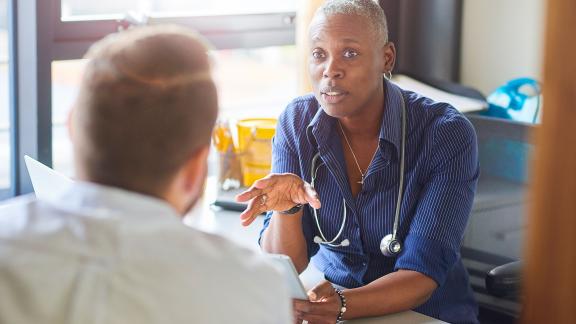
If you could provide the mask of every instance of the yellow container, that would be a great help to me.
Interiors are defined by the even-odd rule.
[[[242,177],[244,186],[251,186],[257,180],[264,177],[270,172],[271,166],[271,154],[272,146],[271,141],[275,133],[277,120],[270,118],[255,118],[253,119],[243,119],[237,122],[238,134],[238,147],[241,158]]]

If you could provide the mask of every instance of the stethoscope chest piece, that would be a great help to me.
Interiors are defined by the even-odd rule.
[[[392,257],[396,256],[401,252],[402,248],[400,241],[394,238],[392,234],[387,234],[382,240],[380,244],[380,249],[383,255],[390,257]]]

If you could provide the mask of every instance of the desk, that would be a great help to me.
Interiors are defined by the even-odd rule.
[[[207,190],[206,194],[194,210],[192,210],[184,220],[186,224],[205,231],[221,235],[231,240],[240,245],[259,252],[259,247],[257,241],[263,222],[263,216],[258,217],[251,226],[245,227],[241,226],[238,212],[228,211],[210,206],[207,202],[214,201],[214,196]],[[379,317],[351,320],[345,322],[352,324],[378,324],[382,323],[389,324],[430,324],[445,323],[445,322],[411,311],[408,311],[400,313]],[[323,279],[322,273],[313,266],[309,266],[301,275],[301,279],[305,287],[310,288],[316,283]]]
[[[354,324],[434,324],[447,323],[413,311],[407,311],[403,312],[384,316],[369,318],[360,319],[345,321],[345,323]]]

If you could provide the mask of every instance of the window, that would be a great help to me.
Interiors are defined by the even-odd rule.
[[[61,14],[62,20],[73,20],[96,16],[103,15],[107,16],[118,15],[123,15],[130,12],[153,15],[160,15],[164,16],[171,15],[206,16],[238,14],[246,14],[280,12],[288,12],[296,10],[296,1],[277,1],[245,0],[241,1],[233,0],[214,0],[210,1],[200,0],[190,0],[186,1],[178,0],[101,0],[92,2],[88,2],[84,0],[62,0]]]
[[[214,73],[219,92],[220,114],[221,118],[234,119],[253,117],[277,117],[284,108],[297,94],[297,82],[296,53],[294,45],[248,49],[218,50],[212,54],[215,58]],[[84,66],[87,61],[81,60],[53,61],[52,68],[52,151],[54,169],[71,176],[73,171],[72,149],[66,124],[69,110],[77,94]]]
[[[298,0],[275,1],[261,0],[248,0],[239,2],[235,0],[214,0],[210,1],[198,0],[185,1],[175,0],[105,0],[90,2],[79,0],[45,0],[55,4],[46,8],[52,12],[54,26],[52,55],[57,59],[79,59],[89,44],[120,29],[139,24],[178,24],[191,27],[201,33],[218,49],[249,48],[294,44],[294,23]]]
[[[220,116],[235,119],[251,117],[277,117],[283,109],[297,94],[297,77],[296,54],[295,46],[280,46],[254,49],[243,49],[215,51],[215,62],[214,73],[219,92]]]
[[[10,188],[10,167],[11,163],[10,126],[9,75],[9,71],[8,67],[9,61],[8,34],[8,5],[7,0],[0,0],[0,192]]]
[[[47,0],[18,3],[13,13],[15,49],[11,62],[15,63],[14,70],[7,67],[7,8],[16,0],[0,0],[0,114],[0,198],[11,194],[2,192],[2,187],[11,186],[12,194],[29,193],[32,189],[22,158],[25,153],[67,175],[73,175],[72,148],[66,125],[69,110],[76,97],[85,62],[81,59],[92,44],[104,37],[119,30],[143,24],[177,24],[193,28],[201,34],[214,46],[215,66],[214,70],[220,96],[221,116],[228,118],[263,117],[276,116],[297,93],[295,38],[295,14],[298,1],[247,0],[240,3],[233,0],[191,1],[169,0],[101,0],[92,2],[81,0]],[[14,87],[18,96],[14,100],[16,115],[9,117],[9,80],[16,80]],[[9,122],[11,117],[16,122],[10,131]],[[10,165],[17,166],[12,171]]]
[[[52,63],[52,146],[53,168],[69,176],[74,175],[72,151],[72,147],[67,127],[68,114],[77,96],[86,60],[68,60],[66,61],[57,61]]]

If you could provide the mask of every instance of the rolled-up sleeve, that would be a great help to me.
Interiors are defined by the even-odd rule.
[[[420,194],[414,218],[404,242],[404,250],[395,264],[395,269],[402,269],[413,270],[424,274],[435,280],[439,287],[443,284],[448,273],[458,259],[462,239],[471,209],[479,173],[477,145],[475,132],[469,121],[459,113],[441,118],[431,125],[430,138],[427,143],[430,143],[429,176]]]

